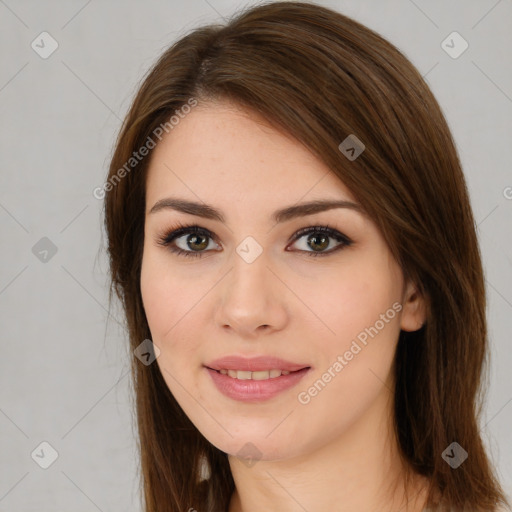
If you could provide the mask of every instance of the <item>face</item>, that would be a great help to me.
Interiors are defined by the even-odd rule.
[[[253,114],[226,103],[198,105],[167,134],[153,151],[147,177],[144,251],[140,284],[144,307],[154,344],[161,350],[156,361],[172,394],[199,431],[217,448],[234,456],[250,449],[262,460],[290,458],[319,448],[338,438],[369,416],[375,405],[390,394],[392,361],[400,329],[416,330],[424,319],[412,286],[404,282],[401,271],[373,222],[357,209],[336,207],[305,215],[273,217],[274,212],[311,201],[357,201],[341,181],[300,143],[270,127]],[[277,357],[306,369],[277,377],[264,373],[225,375],[210,369],[216,359],[226,356],[251,358],[259,356]],[[195,215],[190,207],[182,211],[160,201],[171,198],[207,205],[220,212],[222,220]],[[267,370],[280,369],[275,362],[267,362]],[[197,231],[176,229],[196,225]]]

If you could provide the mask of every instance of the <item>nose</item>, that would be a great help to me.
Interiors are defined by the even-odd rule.
[[[263,333],[269,333],[283,329],[288,321],[288,311],[286,301],[286,287],[281,280],[276,277],[276,271],[270,268],[268,259],[264,250],[257,259],[249,263],[235,252],[233,256],[233,266],[219,285],[217,291],[217,304],[215,314],[216,324],[225,330],[231,331],[240,338],[254,339]]]

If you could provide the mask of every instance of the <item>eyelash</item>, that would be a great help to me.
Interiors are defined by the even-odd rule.
[[[205,236],[215,241],[215,237],[213,236],[212,232],[196,224],[184,225],[179,223],[174,227],[164,233],[157,238],[157,243],[162,246],[168,248],[171,252],[188,257],[202,257],[206,251],[185,251],[171,244],[174,240],[186,234],[196,234]],[[300,229],[292,237],[292,244],[306,235],[314,233],[321,233],[342,243],[334,248],[325,252],[305,251],[299,250],[299,252],[303,252],[313,257],[329,255],[351,245],[353,242],[345,235],[328,225],[322,226],[312,226]]]

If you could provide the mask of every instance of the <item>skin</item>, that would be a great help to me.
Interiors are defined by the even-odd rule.
[[[405,281],[382,236],[371,219],[352,210],[337,208],[275,224],[269,218],[276,209],[315,199],[357,200],[338,178],[300,143],[268,125],[256,115],[225,102],[199,104],[165,136],[152,153],[146,187],[145,237],[140,286],[153,341],[161,351],[156,361],[171,392],[192,422],[213,445],[227,453],[236,486],[228,512],[328,510],[369,512],[378,511],[421,511],[426,482],[418,478],[410,492],[417,497],[404,509],[400,462],[391,428],[393,382],[391,368],[400,330],[418,330],[425,320],[425,306],[414,285]],[[233,400],[218,392],[203,364],[228,354],[246,355],[272,355],[311,366],[313,370],[298,385],[264,402],[248,403]],[[323,389],[306,404],[299,403],[297,395],[312,386],[350,347],[357,335],[373,324],[397,302],[403,307]],[[184,257],[157,243],[158,237],[176,227],[176,223],[196,223],[213,233],[202,258]],[[308,244],[308,234],[293,242],[292,235],[301,228],[327,224],[347,236],[354,243],[326,256],[308,257],[315,247]],[[168,209],[149,213],[156,201],[171,196],[208,203],[225,213],[226,223]],[[234,249],[249,235],[262,247],[263,253],[249,265]],[[261,453],[251,466],[237,455],[250,441]],[[184,234],[177,243],[183,250],[197,251],[193,236]],[[326,252],[340,243],[332,237]]]

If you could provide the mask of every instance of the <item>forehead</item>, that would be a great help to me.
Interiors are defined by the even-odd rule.
[[[230,103],[217,103],[199,104],[180,120],[162,139],[153,151],[147,177],[146,192],[148,207],[167,194],[184,196],[194,200],[203,200],[209,203],[222,204],[226,210],[235,205],[246,208],[270,208],[303,200],[328,199],[342,199],[355,201],[354,197],[335,174],[299,141],[273,127],[257,114]]]

